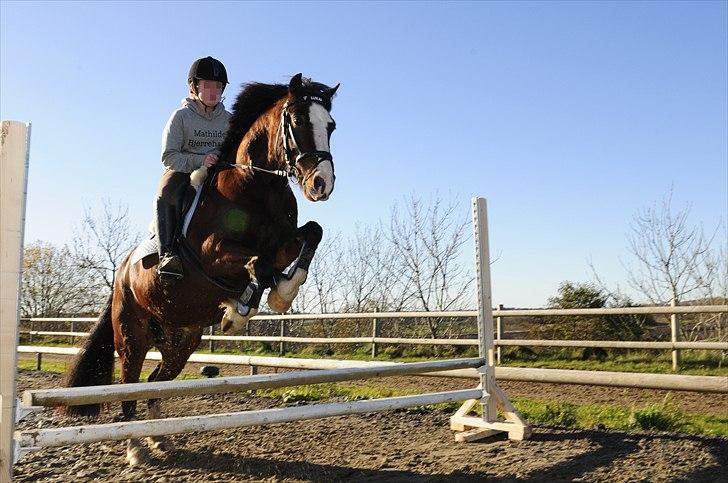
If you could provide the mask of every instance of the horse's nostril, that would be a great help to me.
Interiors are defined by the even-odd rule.
[[[318,192],[323,193],[325,190],[325,183],[322,177],[318,176],[317,175],[314,179],[314,187]]]

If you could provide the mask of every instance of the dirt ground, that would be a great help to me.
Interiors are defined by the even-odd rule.
[[[150,482],[258,481],[316,482],[357,481],[431,482],[436,481],[601,481],[620,482],[697,481],[701,482],[724,481],[728,470],[728,439],[656,433],[642,434],[536,426],[529,441],[513,442],[500,435],[480,443],[456,444],[448,425],[449,414],[442,411],[424,413],[397,411],[211,432],[179,435],[168,437],[175,449],[167,453],[151,452],[146,464],[131,469],[125,460],[126,442],[106,442],[46,449],[27,454],[15,467],[16,481],[119,481]],[[612,403],[630,405],[661,401],[666,393],[662,391],[501,382],[511,398],[552,399],[582,403]],[[163,405],[166,416],[184,416],[282,406],[276,401],[242,393],[169,399]],[[398,377],[379,380],[375,384],[401,388],[415,388],[427,392],[472,387],[474,381],[423,377]],[[674,393],[674,400],[687,412],[722,415],[728,414],[728,398],[718,394]],[[60,375],[33,371],[19,371],[18,390],[58,387]],[[18,429],[84,424],[85,420],[60,417],[48,410],[23,420]],[[99,422],[111,422],[119,410],[118,404],[99,418]],[[222,367],[223,375],[247,373],[244,368]],[[144,417],[145,404],[139,404],[140,416]],[[199,366],[189,365],[194,372]]]

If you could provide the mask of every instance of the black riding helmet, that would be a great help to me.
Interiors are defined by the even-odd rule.
[[[223,64],[218,60],[209,56],[197,60],[193,63],[189,71],[188,78],[188,83],[194,84],[194,80],[208,80],[223,82],[223,89],[228,82],[227,73]]]

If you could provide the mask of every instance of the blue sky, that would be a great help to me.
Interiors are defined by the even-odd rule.
[[[301,220],[317,219],[328,231],[353,232],[356,225],[387,219],[390,206],[412,192],[427,198],[436,192],[461,198],[466,212],[472,195],[488,198],[492,251],[501,257],[493,267],[494,302],[514,306],[542,306],[562,280],[584,281],[590,278],[587,260],[591,259],[607,281],[624,285],[625,234],[633,213],[660,200],[672,186],[677,207],[691,203],[691,221],[710,227],[728,218],[728,11],[726,2],[319,3],[111,2],[3,2],[0,18],[0,118],[33,122],[26,239],[67,243],[83,213],[83,203],[93,204],[106,197],[129,204],[133,224],[143,231],[151,216],[152,201],[162,168],[159,159],[162,127],[186,93],[186,73],[192,60],[210,54],[224,61],[232,84],[225,93],[229,107],[243,81],[285,82],[297,71],[327,84],[342,83],[332,112],[338,127],[332,139],[337,175],[337,187],[328,203],[300,202]]]

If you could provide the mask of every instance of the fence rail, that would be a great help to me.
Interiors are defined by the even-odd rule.
[[[578,315],[589,316],[612,315],[662,315],[708,313],[728,313],[728,305],[698,305],[694,306],[661,306],[577,309],[493,309],[493,317],[555,316],[571,316]],[[389,312],[347,313],[315,314],[285,314],[279,315],[267,314],[257,315],[251,320],[330,320],[357,319],[430,318],[454,318],[477,317],[477,310],[462,310],[460,311],[425,311]],[[65,321],[94,322],[98,318],[70,317],[42,318],[30,317],[19,319],[23,321],[36,321],[61,322]]]
[[[525,368],[496,366],[495,371],[496,379],[531,382],[637,388],[679,391],[728,393],[728,376],[703,376],[645,373]],[[246,365],[253,367],[264,367],[294,369],[337,369],[367,367],[385,367],[404,364],[390,362],[325,359],[308,359],[239,355],[193,353],[188,361],[194,363]],[[78,352],[78,348],[18,346],[18,353],[74,355]],[[429,372],[418,374],[424,376],[466,378],[480,378],[476,369],[457,369],[453,370]],[[148,352],[146,360],[161,360],[161,354],[157,352]]]
[[[682,349],[691,350],[728,350],[728,342],[664,342],[596,340],[551,340],[529,339],[499,339],[494,341],[495,345],[500,347],[507,346],[556,347],[639,349],[670,350]],[[477,339],[386,338],[382,337],[360,337],[338,338],[308,337],[278,336],[241,336],[203,335],[201,340],[214,341],[241,342],[251,342],[333,344],[378,344],[432,345],[478,346]],[[22,335],[84,337],[90,335],[86,332],[34,331],[19,331]]]
[[[371,344],[372,357],[377,355],[377,344],[478,346],[477,338],[427,338],[381,337],[382,321],[390,319],[477,318],[477,311],[471,310],[456,311],[422,312],[389,312],[310,314],[257,315],[252,321],[278,321],[280,325],[279,335],[235,336],[214,335],[212,325],[208,334],[202,336],[211,352],[215,350],[214,341],[237,342],[260,342],[277,344],[279,354],[285,354],[285,343],[320,344]],[[673,370],[679,368],[679,350],[711,350],[728,351],[728,342],[699,341],[680,341],[678,324],[671,321],[671,341],[621,341],[517,339],[505,339],[504,318],[515,317],[597,316],[612,315],[669,315],[673,319],[679,315],[692,314],[713,314],[728,313],[728,305],[664,306],[580,309],[506,309],[501,305],[492,310],[496,323],[494,339],[497,361],[501,362],[501,348],[511,346],[534,347],[557,347],[623,349],[669,350],[673,353]],[[317,321],[322,320],[372,320],[371,337],[298,337],[287,335],[287,324],[291,321]],[[34,336],[67,336],[72,344],[76,337],[83,337],[89,334],[74,330],[75,322],[95,322],[97,318],[70,317],[40,318],[33,317],[20,319],[31,324],[31,330],[19,332],[29,335],[31,344]],[[33,330],[35,322],[69,322],[72,328],[70,332]]]

